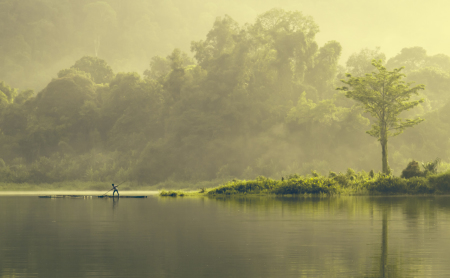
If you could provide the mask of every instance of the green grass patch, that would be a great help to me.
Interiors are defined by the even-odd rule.
[[[182,197],[186,195],[184,192],[178,191],[167,191],[163,190],[160,192],[160,196],[167,197],[178,197],[178,196]]]
[[[345,174],[337,174],[333,173],[328,177],[317,175],[311,177],[294,175],[285,180],[275,180],[263,177],[259,177],[254,180],[236,180],[230,181],[216,188],[210,190],[205,194],[212,196],[259,194],[290,195],[306,195],[310,194],[315,195],[378,195],[431,194],[450,194],[450,170],[449,172],[418,177],[405,178],[381,175],[371,176],[365,173],[356,173],[349,171]]]
[[[312,194],[337,194],[341,192],[341,188],[335,185],[338,183],[332,178],[318,177],[306,177],[296,176],[283,181],[270,179],[263,177],[259,177],[255,180],[234,180],[216,188],[211,189],[207,194],[210,196],[219,195],[252,194],[264,194],[287,195]]]

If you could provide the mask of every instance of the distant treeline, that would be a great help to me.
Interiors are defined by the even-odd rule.
[[[172,180],[202,181],[215,179],[254,178],[260,175],[278,178],[292,173],[307,174],[313,169],[325,174],[330,170],[343,171],[349,167],[359,170],[380,169],[379,143],[364,133],[371,123],[361,107],[335,90],[347,71],[357,76],[372,71],[371,59],[382,59],[388,68],[404,66],[408,80],[426,84],[424,104],[410,113],[418,114],[427,121],[390,141],[390,165],[398,175],[411,159],[426,161],[439,157],[448,162],[450,137],[450,57],[443,55],[428,56],[421,47],[405,48],[396,56],[388,60],[379,50],[364,49],[349,58],[345,67],[337,65],[342,46],[333,40],[320,47],[314,40],[319,27],[302,13],[273,9],[257,17],[254,23],[241,26],[228,16],[218,18],[204,40],[191,42],[192,57],[176,48],[167,57],[155,56],[149,62],[149,67],[141,76],[137,73],[115,73],[103,59],[88,56],[82,57],[69,68],[60,70],[55,78],[38,94],[28,90],[20,92],[0,82],[0,182],[57,182],[71,180],[95,181],[128,180],[149,184]]]

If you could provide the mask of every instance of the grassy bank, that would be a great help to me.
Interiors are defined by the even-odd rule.
[[[244,194],[261,195],[303,195],[307,194],[318,195],[370,195],[413,194],[450,194],[450,171],[438,174],[429,174],[417,177],[404,178],[363,172],[356,173],[350,170],[345,173],[331,173],[327,176],[322,176],[313,172],[312,175],[307,176],[291,175],[282,180],[276,180],[263,177],[259,177],[253,180],[235,180],[224,182],[217,180],[199,183],[187,182],[176,182],[168,181],[154,185],[145,185],[128,182],[121,184],[119,189],[124,191],[141,190],[161,190],[161,196],[223,196]],[[0,191],[56,191],[60,190],[105,191],[111,188],[111,184],[106,182],[91,182],[70,181],[66,182],[33,184],[29,183],[0,183]]]
[[[303,195],[307,194],[318,195],[335,195],[339,194],[348,195],[371,195],[436,194],[450,194],[450,172],[448,172],[420,177],[405,178],[380,175],[370,175],[364,172],[360,173],[353,173],[351,171],[345,174],[337,174],[331,173],[330,176],[326,177],[315,174],[312,176],[304,176],[294,175],[282,180],[276,180],[259,176],[256,180],[232,180],[218,187],[210,189],[203,189],[196,194],[179,191],[163,191],[160,196],[171,196],[206,195],[210,196],[243,195],[249,194],[254,195]]]

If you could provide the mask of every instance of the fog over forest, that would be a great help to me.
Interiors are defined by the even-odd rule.
[[[365,133],[374,121],[359,104],[335,89],[341,86],[347,72],[359,77],[374,70],[371,59],[380,59],[388,70],[403,67],[406,81],[425,85],[425,90],[415,99],[424,98],[424,103],[402,114],[403,118],[421,116],[425,121],[389,141],[389,162],[394,174],[399,174],[411,160],[429,161],[438,157],[442,159],[441,169],[450,169],[450,55],[450,37],[446,33],[448,3],[443,1],[387,1],[327,0],[233,1],[165,1],[143,0],[124,1],[64,0],[0,0],[0,181],[7,182],[114,181],[127,180],[142,184],[156,184],[165,182],[252,179],[261,175],[278,179],[292,173],[307,174],[314,170],[326,175],[330,171],[345,172],[349,167],[359,171],[381,170],[380,142]]]

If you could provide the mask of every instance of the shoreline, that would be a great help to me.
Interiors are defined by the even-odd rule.
[[[99,191],[77,190],[50,190],[28,191],[13,191],[15,190],[8,191],[0,191],[0,196],[28,196],[51,195],[88,195],[97,196],[104,195],[106,191]],[[123,194],[128,196],[149,195],[158,195],[161,191],[138,190],[134,191],[128,190],[123,192]]]
[[[312,176],[291,175],[280,180],[260,176],[253,180],[233,180],[223,183],[208,184],[200,182],[187,187],[174,188],[173,184],[146,185],[124,184],[118,191],[126,195],[157,195],[163,197],[180,197],[197,196],[212,197],[235,196],[441,196],[450,194],[450,171],[447,172],[407,178],[391,176],[381,174],[371,175],[364,172],[357,173],[351,172],[344,174],[331,174],[327,177],[316,174]],[[0,183],[0,196],[73,195],[103,195],[107,193],[111,194],[110,188],[103,182],[85,182],[74,181],[70,182],[47,184],[28,184]]]
[[[274,198],[272,197],[289,198],[324,198],[347,197],[384,197],[382,198],[391,197],[450,197],[450,194],[446,193],[412,194],[405,193],[401,194],[390,193],[386,194],[375,193],[355,194],[342,193],[334,194],[285,194],[261,193],[249,193],[227,194],[217,194],[211,195],[207,192],[201,193],[197,191],[188,191],[178,190],[174,191],[154,190],[128,190],[121,193],[125,196],[138,196],[143,195],[165,197],[199,197],[222,198],[238,198],[267,197]],[[19,191],[13,191],[15,190],[8,191],[0,191],[0,197],[14,196],[18,197],[23,196],[57,195],[76,195],[99,196],[104,195],[104,191],[68,190],[53,190]],[[161,195],[162,192],[176,192],[177,196],[169,195]]]

